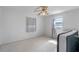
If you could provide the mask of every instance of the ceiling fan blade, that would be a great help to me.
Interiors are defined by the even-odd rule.
[[[48,15],[48,6],[41,6],[39,7],[34,10],[34,12],[38,13],[38,15]]]

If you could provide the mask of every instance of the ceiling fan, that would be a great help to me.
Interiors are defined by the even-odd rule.
[[[48,6],[38,6],[40,7],[36,8],[35,13],[36,11],[37,15],[48,15]]]

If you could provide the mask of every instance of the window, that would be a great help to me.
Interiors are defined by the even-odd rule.
[[[26,31],[29,32],[35,32],[36,30],[36,18],[28,17],[26,19]]]
[[[62,29],[63,27],[63,17],[61,16],[57,17],[55,17],[54,20],[54,28],[57,29]]]

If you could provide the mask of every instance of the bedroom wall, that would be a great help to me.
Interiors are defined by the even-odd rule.
[[[74,28],[79,30],[79,9],[74,9],[69,11],[68,11],[58,14],[53,15],[53,17],[59,16],[63,16],[64,24],[64,29],[74,29]]]
[[[52,38],[52,31],[53,25],[52,27],[53,23],[53,16],[49,15],[47,16],[43,16],[44,24],[45,22],[44,27],[45,28],[44,35],[51,38]]]
[[[42,21],[43,23],[42,16],[32,16],[34,15],[30,13],[32,12],[29,13],[29,10],[25,9],[27,10],[22,9],[24,10],[20,10],[17,8],[18,9],[14,8],[7,8],[3,7],[2,10],[3,8],[2,13],[3,11],[2,15],[3,13],[3,19],[0,20],[1,24],[0,22],[1,26],[0,28],[3,27],[5,27],[3,29],[5,30],[2,31],[1,29],[0,31],[4,33],[3,34],[5,35],[0,34],[3,35],[1,36],[5,38],[0,39],[0,44],[11,42],[21,40],[28,39],[36,37],[43,35],[43,25]],[[36,29],[37,27],[37,31],[35,32],[29,32],[31,33],[26,32],[26,18],[27,16],[34,17],[36,17],[37,24]],[[0,12],[1,14],[1,9]],[[0,17],[1,17],[1,16],[0,15]],[[5,21],[2,21],[3,20]],[[2,26],[3,25],[5,26]]]
[[[52,32],[53,24],[52,24],[54,19],[53,18],[57,16],[63,16],[63,21],[64,19],[63,25],[64,29],[74,29],[74,28],[79,30],[79,9],[74,9],[69,11],[68,11],[58,14],[48,15],[50,16],[44,16],[43,18],[45,21],[45,27],[46,27],[45,31],[45,35],[49,37],[53,37]],[[55,35],[54,34],[54,36],[55,36]]]
[[[3,40],[5,35],[4,32],[4,25],[3,14],[3,10],[1,6],[0,8],[0,44],[1,44]]]
[[[40,36],[44,36],[43,35],[48,37],[52,37],[52,27],[53,29],[52,25],[53,21],[53,17],[58,16],[63,16],[64,20],[64,28],[77,28],[79,31],[79,9],[76,9],[69,11],[59,14],[52,15],[46,16],[33,16],[35,15],[30,13],[33,13],[28,11],[33,9],[23,9],[23,7],[19,9],[20,8],[9,8],[3,7],[5,8],[0,7],[0,33],[1,31],[0,36],[0,44],[11,42],[21,40],[28,39]],[[37,31],[35,32],[30,33],[26,32],[26,17],[30,17],[28,16],[35,17],[36,17],[37,21],[36,19],[37,23]],[[20,10],[21,9],[23,10]]]

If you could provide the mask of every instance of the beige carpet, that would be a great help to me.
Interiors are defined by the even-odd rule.
[[[0,52],[56,52],[57,50],[56,45],[57,47],[56,40],[51,39],[46,37],[38,37],[40,38],[36,38],[24,40],[19,41],[6,44],[0,45]],[[52,40],[52,41],[51,42],[51,40]]]

